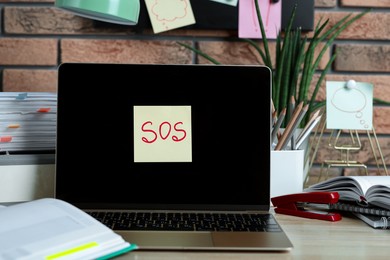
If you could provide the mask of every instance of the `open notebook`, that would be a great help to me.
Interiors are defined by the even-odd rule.
[[[132,244],[137,244],[139,249],[184,250],[264,250],[285,251],[293,247],[287,236],[270,213],[270,164],[271,72],[267,67],[243,65],[172,65],[150,64],[71,64],[61,64],[59,69],[56,162],[56,197],[71,203],[88,212],[114,230]],[[105,215],[102,211],[111,212]]]
[[[40,199],[21,203],[12,204],[6,207],[0,205],[0,259],[5,260],[17,259],[24,260],[44,259],[49,260],[59,259],[63,260],[78,259],[93,259],[97,260],[108,259],[136,249],[137,247],[123,240],[123,238],[98,221],[79,209],[63,201],[51,198]]]

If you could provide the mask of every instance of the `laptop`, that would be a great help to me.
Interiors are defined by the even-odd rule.
[[[87,212],[107,225],[129,242],[138,245],[140,250],[200,250],[287,251],[292,249],[293,245],[270,211],[270,185],[271,73],[268,67],[249,65],[201,65],[65,63],[59,66],[56,158],[55,197],[68,202]]]

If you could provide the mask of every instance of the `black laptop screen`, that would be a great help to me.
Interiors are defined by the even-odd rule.
[[[180,208],[245,208],[259,209],[269,204],[270,180],[270,132],[271,104],[270,69],[260,66],[197,65],[117,64],[62,64],[59,68],[55,194],[57,198],[65,200],[77,206],[98,208],[113,207],[121,208],[126,207],[171,209]]]

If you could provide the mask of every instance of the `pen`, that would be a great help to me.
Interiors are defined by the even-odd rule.
[[[296,150],[297,149],[295,144],[295,137],[293,141],[293,138],[294,136],[297,128],[299,127],[300,123],[303,119],[303,118],[308,110],[309,106],[309,104],[306,104],[303,108],[298,116],[297,120],[295,121],[292,129],[291,138],[292,144],[291,148],[294,150]]]
[[[310,118],[308,122],[307,122],[300,135],[298,136],[302,136],[303,132],[307,131],[306,130],[311,124],[319,115],[320,114],[320,110],[317,110]]]
[[[285,131],[282,136],[282,142],[278,142],[278,144],[275,150],[280,150],[284,149],[299,125],[307,111],[310,104],[306,104],[302,109],[303,101],[296,107],[298,108],[294,111],[293,116],[285,130]]]
[[[275,124],[277,120],[277,111],[274,111],[272,114],[272,125],[276,125]]]
[[[301,137],[306,131],[317,117],[320,116],[320,111],[323,111],[320,109],[318,110],[311,116],[309,120],[306,124],[297,138],[298,139],[302,138]]]
[[[305,139],[309,136],[311,132],[320,120],[321,119],[321,115],[317,117],[316,117],[313,122],[312,121],[308,128],[303,132],[301,134],[297,141],[296,145],[296,149],[300,149],[299,148],[302,144]]]
[[[276,109],[275,108],[273,100],[271,98],[271,103],[272,113],[274,113]]]
[[[288,136],[291,134],[289,133],[293,131],[294,123],[297,119],[302,109],[303,105],[303,101],[297,105],[286,127],[282,135],[275,148],[275,150],[282,150],[286,146],[288,141],[289,141]]]
[[[289,113],[290,119],[291,119],[293,111],[295,110],[295,100],[294,96],[291,96],[290,104],[288,105],[290,105],[290,109]],[[295,140],[294,135],[292,135],[291,140],[291,148],[294,149],[295,149]]]
[[[279,132],[280,127],[285,117],[286,113],[286,108],[284,108],[280,113],[278,118],[272,130],[271,140],[272,142],[273,143],[276,137],[278,132]]]
[[[272,119],[271,117],[272,121],[272,127],[275,123],[276,113],[276,111],[272,98],[271,100],[271,105]]]

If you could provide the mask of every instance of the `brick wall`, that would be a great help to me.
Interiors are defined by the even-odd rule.
[[[0,0],[1,15],[0,50],[1,91],[57,91],[57,66],[63,62],[105,62],[128,63],[174,63],[178,64],[207,63],[207,61],[178,45],[177,41],[194,44],[221,62],[227,64],[259,64],[259,59],[248,45],[237,40],[237,31],[219,31],[178,29],[156,35],[150,30],[145,30],[141,33],[124,26],[98,26],[91,20],[79,17],[57,9],[53,6],[54,0]],[[374,96],[390,102],[390,0],[315,0],[315,23],[322,17],[330,19],[330,25],[334,23],[347,13],[357,13],[372,7],[372,11],[356,22],[341,34],[334,43],[328,54],[337,48],[338,54],[333,66],[327,75],[327,80],[353,80],[374,83]],[[374,124],[385,163],[390,167],[390,106],[374,104]],[[362,149],[352,156],[369,166],[369,172],[375,174],[376,164],[367,136],[362,135]],[[318,174],[320,163],[333,155],[334,151],[328,148],[324,139],[320,145],[312,170],[312,175]],[[332,169],[330,174],[355,174],[354,169]],[[323,99],[325,91],[323,87],[318,99]]]

